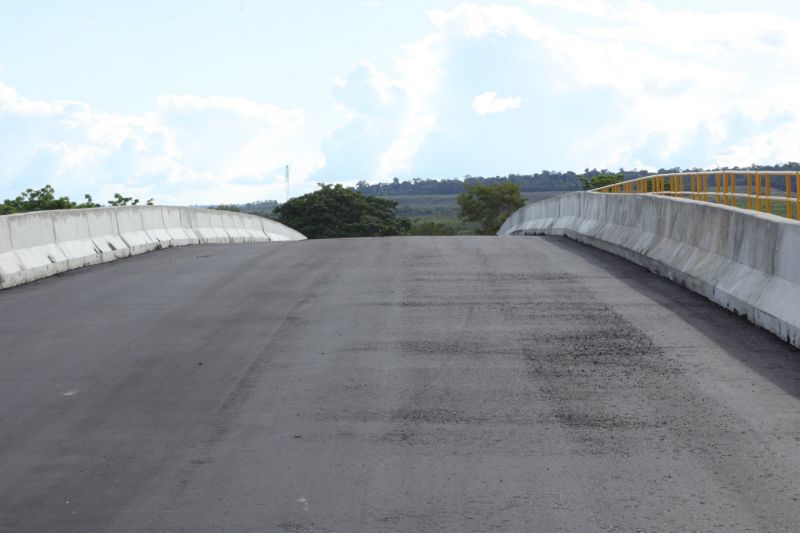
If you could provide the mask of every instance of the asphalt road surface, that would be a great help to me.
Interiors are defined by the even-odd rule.
[[[128,532],[631,531],[799,531],[800,522],[800,354],[776,338],[691,293],[618,258],[564,239],[529,237],[422,237],[315,241],[281,244],[188,247],[161,251],[48,279],[0,293],[0,530],[10,532]]]

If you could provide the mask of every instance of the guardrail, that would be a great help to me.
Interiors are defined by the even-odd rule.
[[[256,243],[276,241],[293,241],[306,239],[302,234],[278,222],[251,215],[199,208],[156,206],[128,206],[103,208],[44,211],[0,216],[0,289],[6,288],[74,269],[118,259],[167,247],[195,244],[230,243]]]
[[[800,220],[800,173],[779,171],[713,171],[658,174],[626,181],[593,189],[589,192],[595,193],[646,194],[683,197],[699,201],[714,203],[763,212]],[[775,191],[782,191],[783,195],[774,195]]]
[[[601,194],[576,191],[526,205],[511,215],[499,230],[498,235],[548,235],[568,237],[623,257],[688,288],[737,313],[800,348],[800,243],[800,225],[797,221],[729,206],[651,194]]]

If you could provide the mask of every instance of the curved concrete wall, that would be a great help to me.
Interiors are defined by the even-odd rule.
[[[302,234],[275,221],[251,215],[216,210],[180,207],[143,206],[46,211],[0,216],[0,290],[76,268],[113,260],[166,247],[210,243],[244,243],[299,240],[306,239]]]
[[[505,221],[497,235],[556,235],[569,237],[624,257],[674,281],[749,319],[800,348],[800,223],[781,217],[719,205],[683,199],[629,194],[571,193],[524,206]]]

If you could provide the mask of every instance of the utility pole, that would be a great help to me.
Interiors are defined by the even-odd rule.
[[[285,189],[286,201],[288,202],[290,196],[289,165],[285,165]]]

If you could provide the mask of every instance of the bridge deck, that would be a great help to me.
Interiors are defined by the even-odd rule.
[[[170,249],[0,292],[0,531],[554,531],[795,530],[800,518],[800,356],[781,341],[691,293],[613,256],[562,239],[449,237],[310,241],[292,244],[213,246]]]

